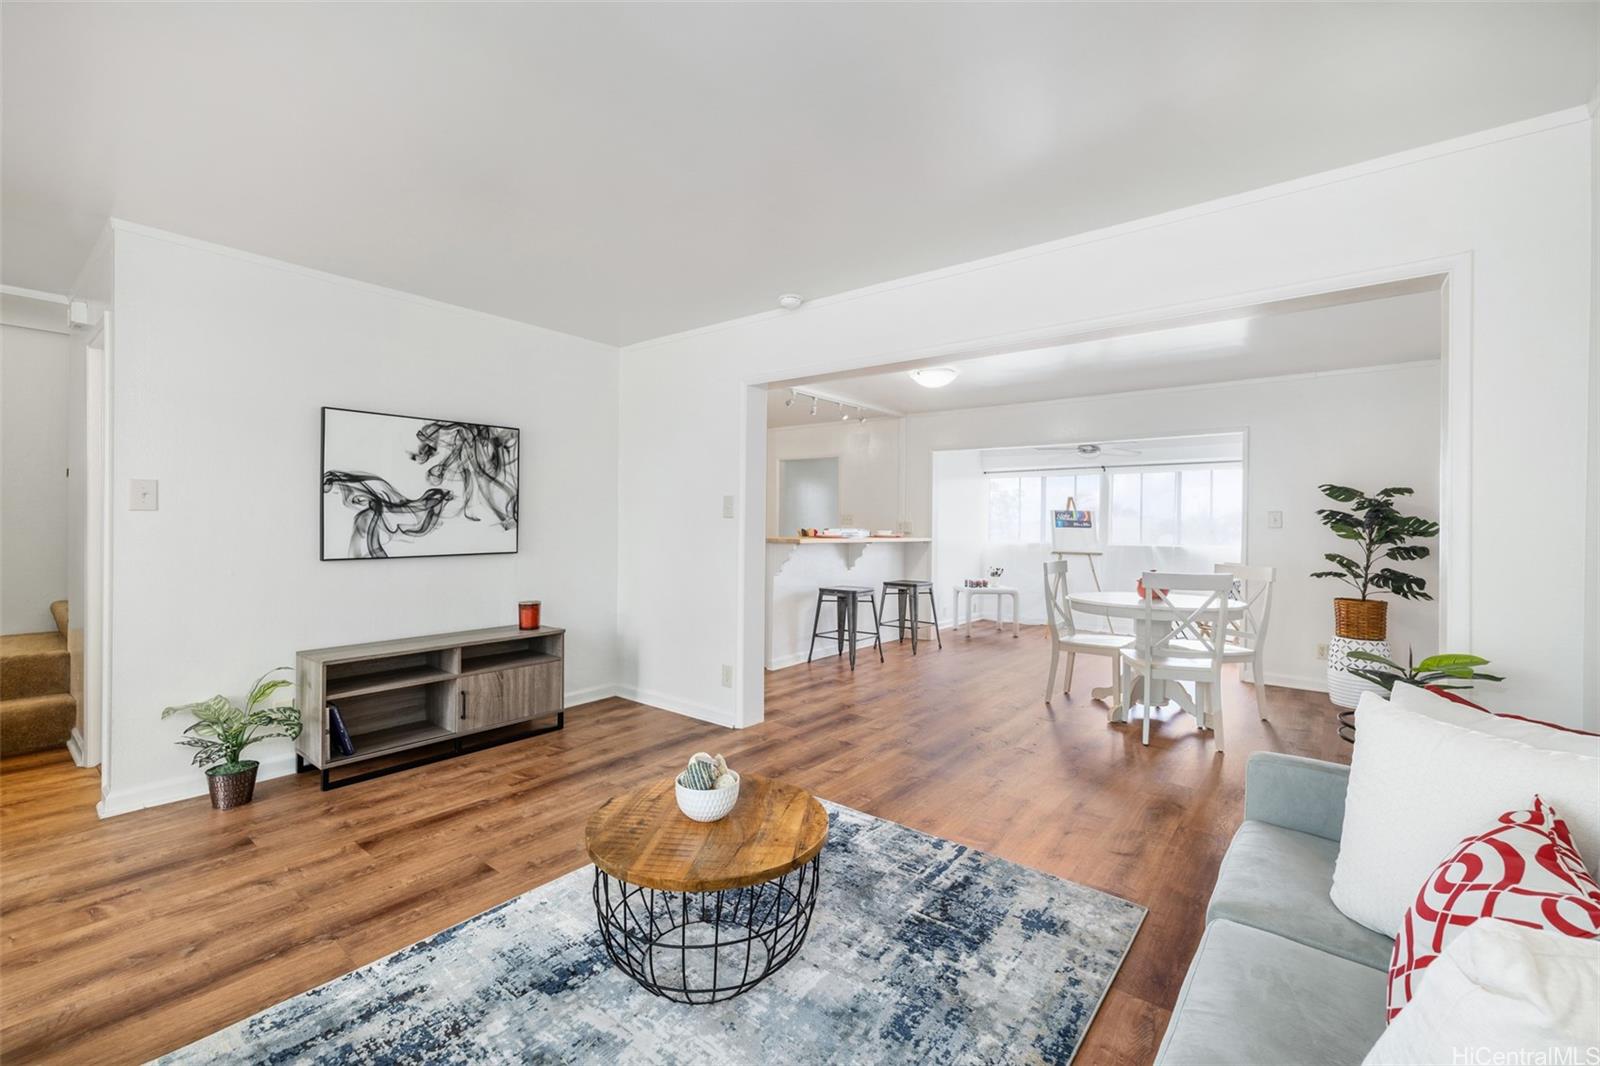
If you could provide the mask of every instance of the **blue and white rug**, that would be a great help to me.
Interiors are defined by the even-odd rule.
[[[346,1063],[623,1062],[709,1066],[764,1063],[1069,1062],[1145,917],[1143,906],[837,805],[827,804],[832,828],[821,861],[821,886],[811,931],[797,958],[742,997],[711,1006],[684,1006],[648,994],[612,965],[599,938],[591,894],[594,868],[586,866],[425,940],[269,1009],[167,1056],[167,1063]]]

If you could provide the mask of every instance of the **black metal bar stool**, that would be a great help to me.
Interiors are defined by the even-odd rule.
[[[942,638],[939,632],[936,601],[931,580],[887,580],[883,584],[883,592],[885,611],[888,605],[890,594],[894,592],[897,602],[897,618],[893,621],[882,621],[881,626],[893,625],[897,628],[900,642],[905,641],[906,627],[910,627],[913,655],[917,652],[920,625],[929,625],[933,626],[938,647],[942,649]],[[919,600],[922,593],[928,594],[932,618],[931,622],[919,617]]]
[[[880,657],[880,662],[884,661],[880,635],[881,624],[878,605],[873,589],[865,586],[832,586],[819,588],[810,649],[806,661],[810,663],[814,654],[815,642],[818,637],[836,637],[838,649],[836,654],[842,653],[848,640],[850,666],[853,672],[856,663],[858,630],[857,618],[859,608],[864,600],[872,609],[874,624],[873,629],[874,643]],[[834,602],[836,609],[836,628],[832,631],[819,630],[821,612],[826,602]]]

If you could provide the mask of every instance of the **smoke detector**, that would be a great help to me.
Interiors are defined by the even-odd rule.
[[[779,295],[777,302],[780,308],[787,310],[793,310],[798,308],[803,304],[804,300],[801,295],[794,293],[787,293]]]

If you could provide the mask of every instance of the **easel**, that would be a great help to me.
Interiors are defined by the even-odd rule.
[[[1099,592],[1103,591],[1097,571],[1095,558],[1104,554],[1103,550],[1097,549],[1084,549],[1074,550],[1052,549],[1051,554],[1058,560],[1070,557],[1083,557],[1087,559],[1095,587],[1095,591]],[[1106,619],[1108,624],[1107,631],[1114,632],[1111,615],[1107,612]]]

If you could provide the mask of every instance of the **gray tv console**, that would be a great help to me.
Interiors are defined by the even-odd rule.
[[[302,651],[295,657],[302,731],[296,743],[297,769],[320,769],[324,791],[499,744],[553,732],[564,727],[564,629],[549,627],[526,631],[512,626]],[[336,705],[356,751],[340,755],[330,736],[328,705]],[[382,765],[333,780],[329,772],[390,756]],[[555,724],[505,736],[505,728],[553,716]],[[436,749],[397,763],[391,758],[417,749]]]

